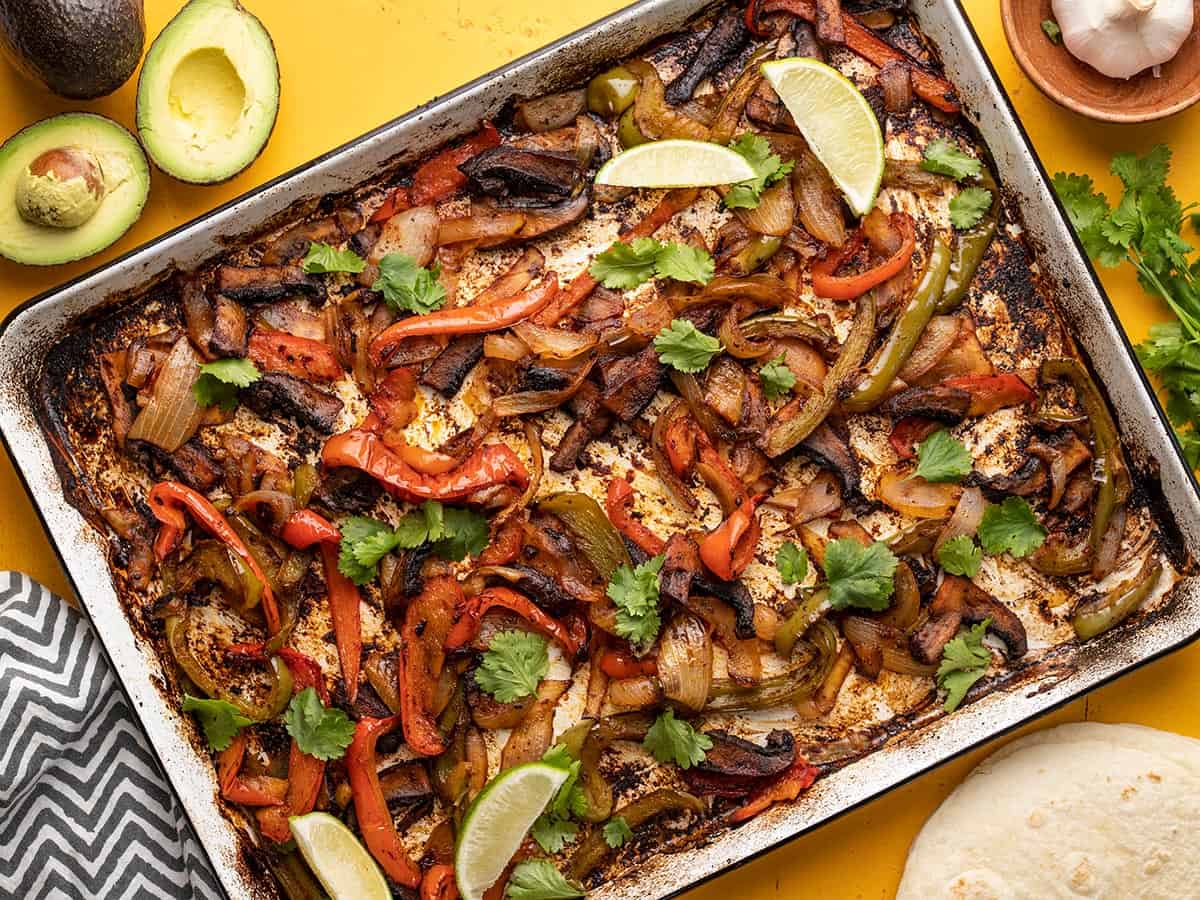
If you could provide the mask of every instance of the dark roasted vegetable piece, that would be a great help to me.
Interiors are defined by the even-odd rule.
[[[1090,598],[1079,604],[1072,617],[1072,624],[1077,636],[1082,640],[1089,640],[1114,627],[1134,613],[1146,600],[1158,583],[1162,572],[1162,565],[1149,558],[1137,575],[1105,594]]]
[[[1002,639],[1005,645],[1005,655],[1011,662],[1024,656],[1028,648],[1026,632],[1020,618],[1005,605],[968,580],[957,576],[946,575],[930,607],[930,619],[910,637],[910,645],[913,655],[918,661],[928,664],[940,663],[945,645],[956,636],[962,623],[974,624],[990,619],[989,631]]]
[[[436,390],[447,398],[453,397],[460,389],[473,368],[483,358],[484,335],[463,335],[454,339],[434,360],[422,375],[420,383]]]
[[[313,502],[335,512],[353,514],[362,514],[368,512],[374,505],[383,491],[378,482],[359,470],[347,467],[329,468],[324,472],[312,498]]]
[[[429,801],[433,798],[433,792],[428,773],[420,762],[408,762],[386,769],[379,773],[379,779],[386,803],[392,812],[400,812],[403,808]]]
[[[298,293],[314,296],[321,294],[322,284],[316,277],[308,275],[298,266],[239,267],[224,265],[218,268],[216,274],[216,290],[227,297],[242,303],[258,303],[276,300]]]
[[[619,359],[601,367],[603,385],[598,402],[621,421],[628,422],[637,418],[651,402],[661,386],[666,371],[652,345],[633,356]]]
[[[685,773],[685,780],[697,793],[729,797],[743,796],[760,785],[763,779],[779,776],[792,766],[796,755],[794,738],[790,732],[777,729],[769,733],[764,747],[722,731],[708,731],[704,733],[714,744],[706,753],[703,761]]]
[[[799,445],[800,450],[810,456],[820,465],[832,471],[838,478],[841,483],[844,494],[848,496],[856,494],[859,490],[861,475],[861,467],[847,440],[843,439],[828,423],[824,423]]]
[[[685,792],[671,789],[659,789],[632,802],[616,811],[614,817],[621,817],[632,830],[652,818],[669,812],[690,811],[699,816],[704,812],[704,804],[699,798]],[[611,850],[600,829],[596,829],[589,835],[572,857],[570,868],[572,879],[580,880],[601,864]]]
[[[666,87],[664,95],[667,102],[673,105],[679,105],[689,100],[702,81],[714,75],[724,66],[733,60],[746,44],[750,36],[744,24],[741,10],[729,9],[719,18],[690,59],[687,68]]]
[[[262,265],[275,266],[293,262],[305,256],[314,241],[335,246],[360,229],[364,223],[362,215],[355,209],[344,209],[331,216],[310,222],[305,222],[292,226],[270,241],[264,249],[261,259]]]
[[[517,564],[479,570],[481,574],[502,578],[519,592],[529,597],[542,609],[550,615],[556,617],[564,616],[576,606],[576,599],[561,586],[558,581],[546,574],[530,567]]]
[[[218,295],[213,302],[213,315],[212,332],[207,345],[213,356],[241,358],[246,357],[248,344],[248,333],[247,320],[244,309],[240,305],[224,295]]]
[[[907,389],[884,402],[880,410],[898,420],[911,416],[916,416],[956,425],[967,415],[971,404],[971,394],[965,390],[944,385],[936,385],[932,387],[920,387]]]
[[[175,476],[189,487],[205,493],[212,489],[220,479],[221,472],[216,462],[205,447],[193,438],[182,445],[173,453],[169,453],[154,445],[147,442],[131,441],[129,445],[131,450],[135,449],[143,451],[150,459],[152,471],[165,471]]]
[[[328,434],[333,432],[343,407],[342,401],[338,397],[291,376],[275,373],[268,373],[249,387],[242,390],[240,396],[243,403],[264,418],[283,417],[290,418],[302,425],[311,427],[320,432]]]
[[[573,155],[520,149],[503,145],[477,155],[459,167],[484,193],[499,197],[512,196],[526,198],[537,196],[560,199],[572,196],[581,185],[581,175],[578,161]]]

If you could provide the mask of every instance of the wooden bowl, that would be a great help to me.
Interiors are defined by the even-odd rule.
[[[1077,59],[1061,44],[1052,43],[1042,30],[1041,22],[1054,18],[1050,0],[1001,0],[1002,21],[1008,42],[1019,65],[1044,94],[1061,105],[1090,118],[1114,123],[1133,123],[1150,121],[1173,115],[1200,101],[1200,0],[1195,0],[1197,25],[1175,58],[1162,66],[1160,78],[1147,70],[1127,80],[1109,78]]]

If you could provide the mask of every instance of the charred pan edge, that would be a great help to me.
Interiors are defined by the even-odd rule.
[[[451,138],[514,93],[513,83],[543,67],[562,83],[673,28],[711,4],[689,0],[648,0],[461,90],[442,103],[410,115],[289,174],[93,274],[39,299],[55,298],[40,308],[27,303],[7,319],[0,340],[0,430],[78,593],[89,593],[89,608],[108,653],[228,890],[238,896],[262,896],[263,884],[242,865],[231,865],[237,844],[211,801],[211,771],[200,771],[171,712],[153,686],[158,664],[134,636],[106,574],[99,540],[60,496],[61,483],[45,438],[35,423],[40,351],[100,305],[110,311],[115,288],[126,298],[173,261],[187,269],[218,251],[222,221],[263,206],[269,224],[294,214],[285,187],[306,196],[346,189],[361,168],[376,177],[388,160],[372,161],[383,137],[401,138],[404,126],[429,126],[414,143],[414,157]],[[1194,579],[1181,584],[1168,605],[1084,648],[1063,648],[1038,662],[1046,667],[1009,674],[1000,691],[937,723],[907,734],[855,763],[853,780],[842,769],[820,783],[801,804],[780,810],[687,855],[653,859],[643,869],[641,882],[621,881],[604,888],[604,897],[672,894],[749,859],[1091,689],[1193,640],[1200,628],[1200,606]],[[1076,327],[1120,414],[1122,427],[1145,471],[1151,460],[1161,465],[1162,503],[1175,514],[1187,548],[1195,555],[1200,518],[1195,481],[1187,470],[1111,308],[1061,216],[1039,223],[1033,212],[1055,208],[1044,176],[962,10],[947,11],[939,0],[919,0],[913,4],[924,31],[945,52],[990,147],[1006,144],[998,167],[1015,185],[1043,266],[1052,261],[1064,271],[1046,274],[1068,295],[1058,302],[1064,319]],[[1102,304],[1108,316],[1095,317],[1096,303]],[[1113,357],[1113,344],[1126,351]]]

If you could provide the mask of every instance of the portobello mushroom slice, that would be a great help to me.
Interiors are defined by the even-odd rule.
[[[507,144],[482,152],[460,166],[460,170],[484,193],[497,197],[543,198],[549,202],[574,196],[581,186],[581,171],[576,156],[570,154],[520,149]]]
[[[701,82],[717,73],[720,69],[733,60],[746,45],[750,36],[745,26],[743,11],[735,8],[729,10],[720,17],[701,43],[684,72],[674,79],[665,89],[664,96],[670,105],[679,105],[689,100]]]
[[[363,227],[364,218],[358,210],[344,209],[331,216],[310,222],[301,223],[288,229],[268,243],[261,257],[262,265],[275,266],[295,262],[306,255],[312,243],[317,242],[333,245],[340,243]]]
[[[930,607],[930,619],[910,637],[910,648],[917,661],[932,665],[940,662],[945,645],[955,637],[963,624],[975,624],[990,619],[988,630],[1004,642],[1006,658],[1011,661],[1021,658],[1028,650],[1027,635],[1019,617],[1001,602],[965,578],[946,574]]]
[[[421,377],[420,383],[436,390],[448,399],[456,395],[462,387],[469,374],[482,358],[484,350],[484,334],[459,336],[453,340],[433,361]]]
[[[217,292],[241,303],[262,303],[280,299],[295,293],[317,296],[322,292],[322,284],[316,277],[308,275],[298,266],[279,266],[241,267],[224,265],[217,268],[216,286]]]
[[[810,457],[821,466],[830,470],[837,476],[841,483],[844,495],[848,496],[858,493],[861,479],[861,467],[849,444],[826,421],[799,445],[799,449]]]
[[[267,373],[258,381],[241,391],[240,397],[243,403],[264,418],[289,418],[304,426],[308,426],[324,434],[332,434],[344,405],[338,397],[291,376],[278,373]]]
[[[685,780],[693,790],[706,795],[733,798],[745,796],[768,780],[780,776],[792,766],[796,757],[795,742],[792,733],[779,729],[768,732],[765,747],[720,730],[704,732],[713,745],[701,763],[684,773]]]

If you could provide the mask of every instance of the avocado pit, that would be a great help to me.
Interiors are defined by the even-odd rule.
[[[16,184],[16,203],[20,215],[31,224],[57,228],[76,228],[87,222],[98,212],[106,194],[104,175],[100,162],[93,152],[80,147],[57,147],[41,154],[28,166]]]

